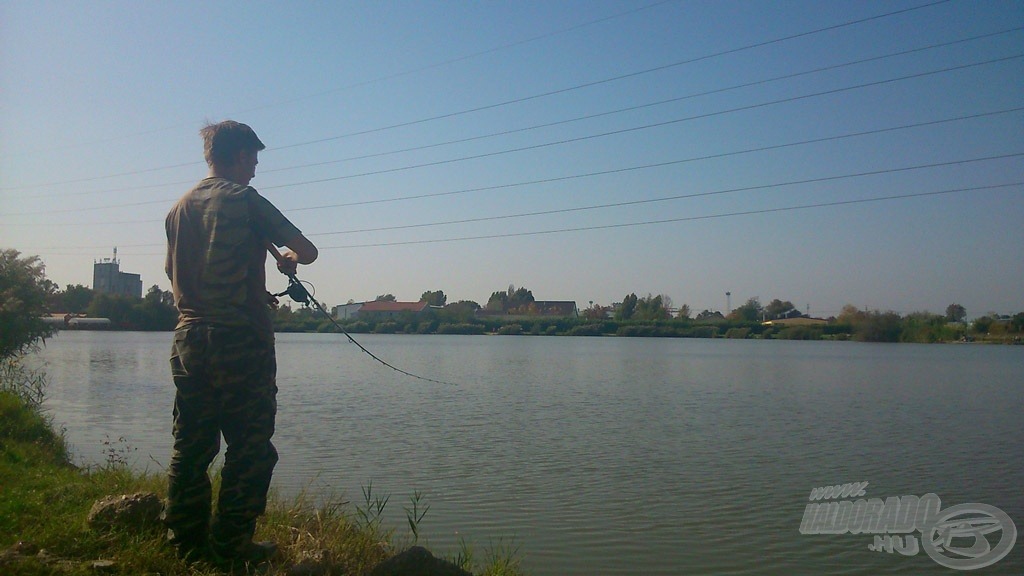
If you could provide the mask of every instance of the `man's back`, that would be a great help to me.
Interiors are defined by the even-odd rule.
[[[179,201],[166,217],[166,228],[168,241],[167,272],[171,281],[176,305],[180,313],[179,327],[200,323],[250,327],[269,334],[272,330],[265,284],[266,241],[280,243],[300,233],[282,214],[253,189],[222,178],[205,178]]]

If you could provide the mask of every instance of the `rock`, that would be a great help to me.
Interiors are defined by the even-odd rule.
[[[381,563],[373,569],[370,576],[472,576],[472,574],[445,560],[436,558],[427,549],[415,546]]]
[[[115,562],[108,560],[97,560],[90,563],[89,566],[90,569],[97,572],[104,573],[114,572],[116,570],[116,566]]]
[[[39,549],[35,556],[36,559],[45,564],[49,564],[59,560],[57,557],[45,549]]]
[[[34,557],[41,563],[48,565],[63,562],[60,558],[50,552],[46,549],[39,549],[38,553]]]
[[[159,519],[163,506],[161,499],[154,493],[137,493],[128,495],[111,496],[98,501],[92,506],[87,518],[88,525],[94,530],[107,531],[114,529],[144,530],[157,528],[160,524]]]

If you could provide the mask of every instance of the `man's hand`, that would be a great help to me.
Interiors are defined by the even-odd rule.
[[[277,260],[277,268],[282,274],[289,275],[294,275],[297,271],[298,257],[295,252],[291,250],[287,250],[282,254],[282,258]]]

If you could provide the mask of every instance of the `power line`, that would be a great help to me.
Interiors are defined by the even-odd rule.
[[[875,134],[880,133],[973,119],[1002,114],[1024,111],[1024,107],[989,112],[887,128],[777,145],[704,156],[693,157],[668,161],[600,171],[497,185],[469,188],[452,191],[348,202],[289,209],[289,212],[303,211],[393,202],[437,197],[549,183],[582,178],[608,175],[669,166],[705,160],[765,151],[774,149]]]
[[[262,175],[281,172],[329,165],[418,151],[519,133],[648,108],[695,98],[717,94],[843,68],[866,63],[970,42],[1024,30],[1023,26],[955,40],[827,66],[685,95],[613,110],[529,126],[430,144],[318,162],[261,170]],[[98,190],[34,195],[33,198],[80,196],[161,188],[172,186],[181,186],[193,183],[191,179],[166,183]],[[123,173],[111,176],[122,176],[162,170],[164,168],[155,168],[140,171]],[[172,168],[201,164],[201,161],[170,166]],[[97,177],[89,180],[103,179],[107,177]]]
[[[890,79],[862,84],[762,103],[664,121],[561,140],[450,159],[436,161],[334,177],[261,187],[266,190],[321,183],[397,172],[485,158],[561,145],[667,126],[679,123],[790,102],[906,80],[1022,58],[1024,54],[1013,55],[981,62],[957,66]]]
[[[271,148],[267,151],[273,151],[316,144],[389,130],[463,115],[506,106],[578,90],[707,60],[801,38],[932,7],[947,3],[952,0],[940,0],[930,3],[845,22],[838,24],[773,39],[679,61],[668,64],[559,89],[482,106],[391,125]],[[110,175],[41,184],[1,188],[0,191],[21,190],[118,177],[199,164],[199,162],[184,163]]]
[[[522,232],[421,240],[402,241],[319,247],[320,250],[346,249],[460,242],[465,241],[497,239],[625,228],[663,224],[727,218],[743,216],[776,213],[830,207],[845,206],[905,199],[940,196],[965,192],[998,189],[1024,185],[1024,180],[1008,183],[894,195],[861,199],[857,199],[753,210],[635,222]],[[161,256],[163,253],[137,253],[132,256]],[[48,255],[57,255],[80,256],[80,254],[65,254],[51,253]]]
[[[477,57],[556,36],[600,23],[616,19],[653,8],[676,0],[663,0],[654,3],[605,17],[578,24],[570,27],[492,48],[476,52],[471,54],[410,70],[396,73],[348,85],[341,88],[325,91],[273,104],[261,106],[241,111],[241,113],[263,109],[282,104],[289,104],[307,99],[335,93],[354,88],[402,77],[416,73],[472,59]],[[290,147],[306,145],[301,143],[285,146]]]
[[[930,197],[966,192],[998,189],[1024,185],[1024,180],[1008,183],[904,194],[782,207],[704,215],[624,223],[523,232],[447,238],[318,247],[322,250],[364,248],[443,243],[545,235],[636,227],[663,224],[717,219],[830,207],[835,207],[889,201],[903,199]],[[164,256],[162,252],[155,253],[135,253],[130,256]],[[80,256],[82,254],[64,253],[49,253],[48,255]]]
[[[866,63],[959,44],[1009,33],[1024,30],[1023,26],[1002,31],[881,55],[817,68],[813,69],[735,85],[612,110],[529,126],[436,143],[338,159],[265,170],[260,173],[267,174],[328,165],[429,149],[444,146],[464,143],[556,126],[638,110],[705,96],[713,95],[799,77]]]
[[[630,167],[508,184],[473,188],[429,194],[412,195],[387,199],[377,199],[290,209],[289,212],[308,210],[313,210],[419,199],[514,187],[619,173],[714,159],[820,143],[942,124],[1023,111],[1024,107],[1015,108],[910,124],[799,141],[694,157]],[[94,207],[6,214],[0,216],[21,216],[103,210],[114,208],[139,206],[171,202],[173,199]]]
[[[734,48],[702,56],[686,59],[668,64],[555,90],[513,99],[478,107],[407,122],[298,143],[279,147],[274,150],[304,146],[389,130],[477,112],[538,99],[635,77],[754,49],[855,25],[860,24],[946,3],[951,0],[939,0],[932,3],[851,21],[839,24]]]
[[[1017,54],[980,62],[956,66],[889,79],[840,88],[713,112],[583,136],[473,155],[340,176],[261,187],[262,191],[351,179],[411,170],[473,160],[579,142],[654,128],[701,119],[828,95],[954,71],[1022,58],[1024,54]],[[20,216],[101,210],[113,208],[142,206],[171,202],[175,199],[157,200],[89,207],[15,213],[0,216]],[[762,148],[757,151],[787,147],[795,144],[789,144]],[[837,136],[800,143],[817,142],[838,139]],[[702,160],[718,156],[701,157]]]
[[[320,247],[321,250],[377,247],[387,247],[405,245],[442,243],[475,240],[495,239],[612,229],[714,219],[800,210],[878,202],[902,199],[936,196],[972,191],[989,190],[1024,185],[1024,181],[1009,183],[917,193],[912,193],[871,198],[840,201],[725,213],[624,223],[536,231],[436,239],[403,241]]]
[[[813,178],[734,188],[620,202],[514,214],[482,217],[457,220],[342,231],[309,233],[309,237],[399,230],[491,221],[612,208],[710,196],[824,182],[942,167],[1013,158],[1024,156],[1024,151],[1000,155],[916,165]],[[121,247],[145,247],[162,246],[162,243],[149,243],[145,244],[117,244]],[[77,246],[83,249],[95,249],[103,246]],[[51,247],[48,249],[60,249],[60,247]]]
[[[505,215],[480,217],[447,221],[328,232],[312,233],[307,236],[322,236],[387,231],[471,223],[567,213],[600,209],[617,208],[629,206],[742,192],[854,178],[963,164],[1024,156],[1024,152],[1009,154],[904,167],[877,170],[848,174],[815,178],[711,191],[602,204]]]
[[[472,59],[477,57],[567,33],[593,25],[637,13],[671,2],[676,0],[663,0],[653,3],[544,34],[513,42],[448,60],[351,84],[338,88],[240,110],[228,115],[241,114],[284,105],[377,83]],[[36,188],[64,184],[84,182],[196,165],[203,162],[184,163],[109,175],[31,185],[0,188],[1,191]],[[183,126],[183,123],[172,125],[89,142],[83,142],[50,148],[50,150],[61,150],[115,141],[127,138],[160,132]],[[7,157],[14,157],[21,154],[12,154]]]

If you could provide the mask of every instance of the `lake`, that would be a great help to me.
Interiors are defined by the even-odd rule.
[[[362,503],[362,487],[392,494],[385,520],[401,534],[406,532],[404,507],[416,490],[431,507],[422,524],[420,542],[440,554],[454,554],[463,538],[480,554],[495,546],[518,546],[523,567],[532,575],[823,574],[952,574],[941,558],[974,561],[962,552],[989,547],[988,559],[1014,542],[1009,535],[1024,528],[1024,347],[734,340],[501,336],[355,335],[367,349],[401,369],[452,385],[417,380],[382,366],[337,334],[278,334],[279,410],[275,443],[281,455],[273,487],[285,497],[300,491]],[[157,471],[169,462],[173,389],[168,364],[170,333],[61,332],[38,354],[51,380],[45,403],[57,424],[65,426],[78,463],[127,457],[135,468]],[[943,511],[955,505],[982,504],[1005,513],[1013,524],[979,538],[969,531],[947,533],[954,548],[923,550],[909,556],[879,545],[871,533],[827,533],[828,522],[801,531],[813,488],[868,481],[859,499],[938,495]],[[1024,545],[1018,545],[978,574],[1024,574]]]

